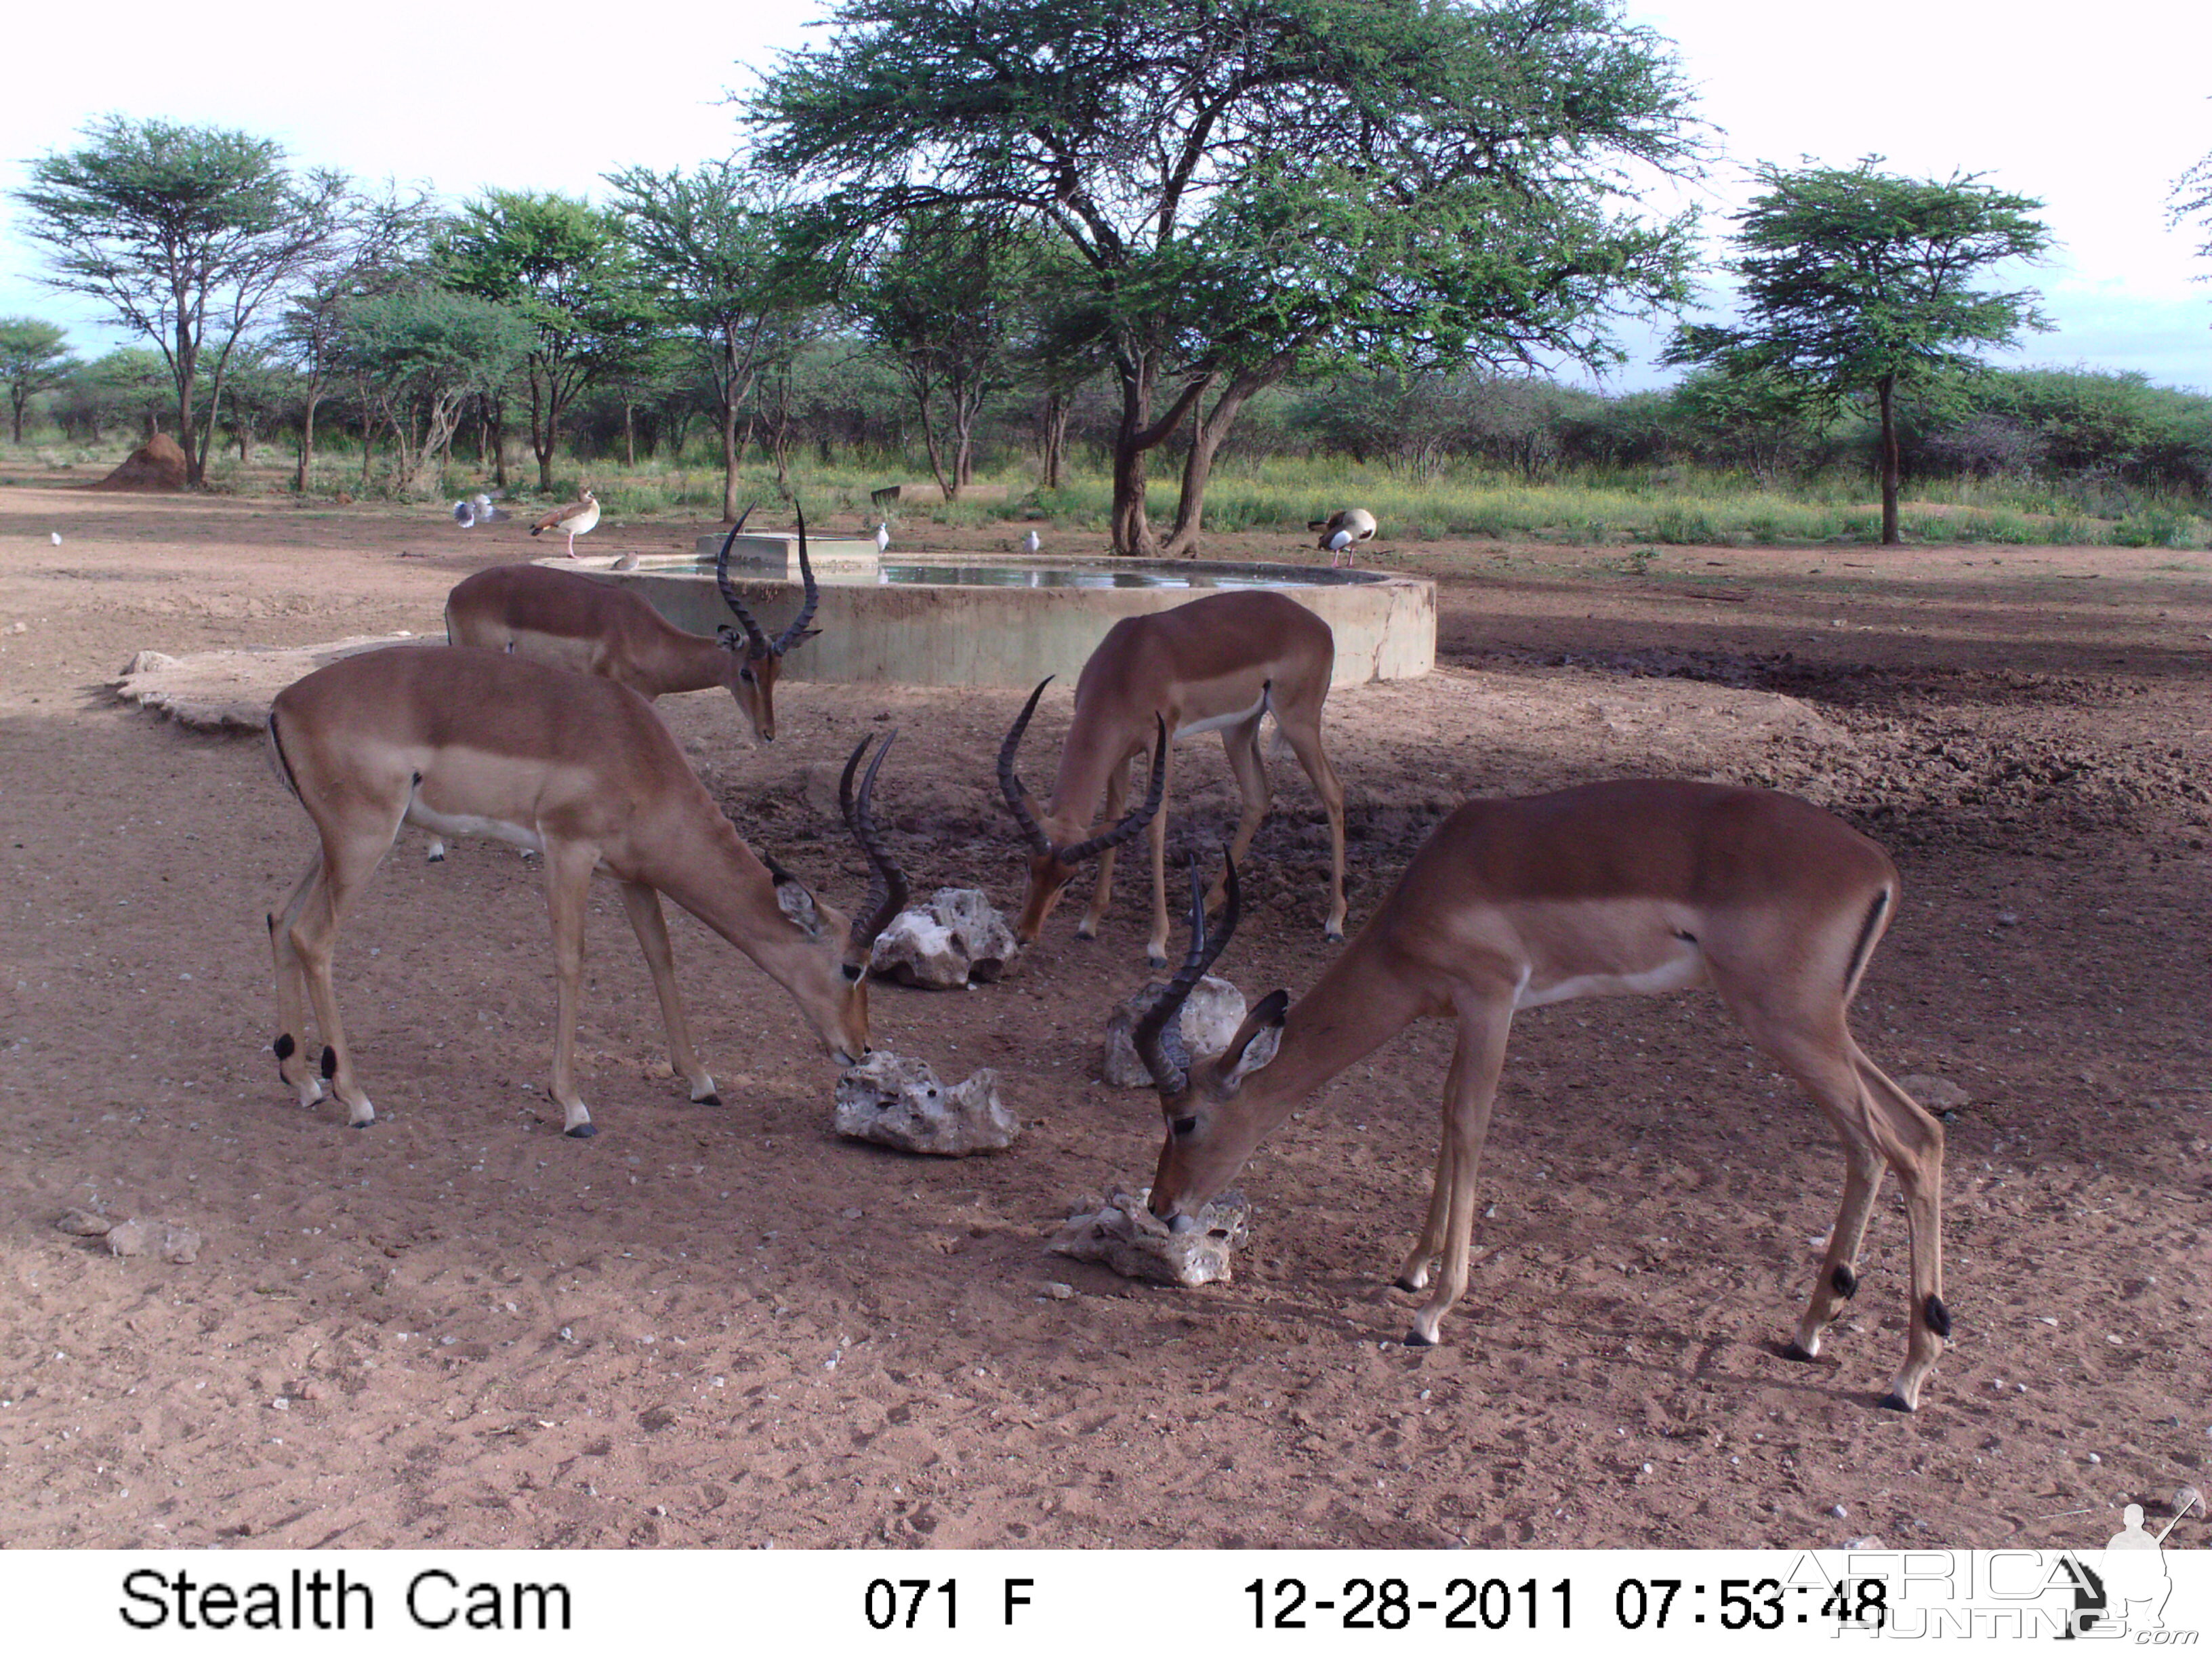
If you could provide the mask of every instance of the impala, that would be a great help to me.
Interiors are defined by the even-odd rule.
[[[749,507],[726,538],[716,562],[716,580],[725,600],[743,627],[743,633],[724,625],[713,638],[677,629],[634,591],[585,575],[527,563],[498,566],[477,573],[455,586],[446,604],[448,642],[509,652],[617,681],[649,699],[721,685],[728,690],[762,744],[775,740],[774,693],[786,652],[819,633],[809,628],[820,593],[809,562],[803,510],[799,514],[799,556],[804,586],[803,609],[772,641],[746,607],[727,574],[731,549],[751,510]]]
[[[664,894],[736,946],[787,991],[835,1059],[849,1065],[868,1051],[867,960],[874,937],[903,905],[908,884],[881,842],[871,811],[874,779],[891,742],[877,751],[854,798],[852,781],[869,739],[856,746],[842,775],[840,805],[872,872],[862,921],[852,924],[775,864],[755,857],[717,806],[647,702],[627,687],[501,653],[464,647],[397,647],[345,658],[289,686],[276,697],[268,727],[276,769],[313,819],[320,846],[282,908],[268,918],[277,984],[279,1073],[307,1107],[323,1097],[305,1053],[305,1006],[310,1003],[324,1043],[319,1067],[359,1128],[374,1121],[374,1107],[357,1083],[331,985],[331,962],[339,922],[406,822],[441,833],[489,835],[542,854],[558,989],[551,1090],[572,1137],[596,1133],[575,1084],[574,1049],[588,886],[597,871],[615,877],[659,997],[674,1066],[696,1101],[719,1104],[714,1081],[691,1046],[659,899]]]
[[[1147,747],[1157,720],[1176,736],[1219,730],[1243,805],[1231,856],[1242,860],[1270,804],[1270,786],[1257,743],[1261,717],[1270,712],[1323,802],[1333,837],[1327,939],[1341,940],[1345,915],[1343,791],[1321,744],[1320,716],[1333,672],[1334,635],[1322,619],[1280,593],[1253,590],[1224,592],[1115,623],[1081,671],[1055,784],[1040,819],[1013,771],[1015,754],[1047,682],[1040,683],[1001,745],[998,771],[1005,799],[1031,847],[1027,890],[1015,933],[1024,944],[1033,941],[1081,862],[1099,854],[1097,884],[1078,936],[1093,938],[1110,899],[1115,848],[1126,836],[1084,839],[1103,793],[1105,817],[1115,818],[1127,797],[1133,762]],[[1165,881],[1165,813],[1149,819],[1155,912],[1147,960],[1164,967],[1170,926]],[[1151,792],[1158,800],[1169,763],[1164,754],[1155,761]]]
[[[1468,802],[1433,832],[1371,920],[1295,1006],[1279,989],[1256,1005],[1221,1056],[1194,1067],[1171,1035],[1182,1001],[1230,939],[1238,913],[1232,862],[1224,920],[1209,937],[1194,870],[1191,947],[1182,967],[1133,1036],[1158,1090],[1168,1126],[1149,1200],[1153,1213],[1181,1230],[1231,1181],[1256,1146],[1311,1091],[1422,1016],[1455,1019],[1459,1036],[1444,1089],[1443,1133],[1425,1221],[1395,1282],[1403,1291],[1424,1290],[1440,1259],[1442,1274],[1405,1340],[1426,1346],[1467,1285],[1478,1166],[1515,1012],[1582,996],[1712,988],[1756,1044],[1800,1082],[1832,1123],[1846,1153],[1844,1194],[1823,1262],[1787,1356],[1812,1359],[1826,1327],[1856,1288],[1856,1260],[1884,1166],[1896,1173],[1905,1200],[1911,1298],[1905,1358],[1881,1404],[1910,1412],[1951,1330],[1941,1291],[1942,1127],[1860,1051],[1848,1027],[1846,1007],[1899,902],[1896,866],[1875,844],[1808,802],[1769,791],[1685,782],[1632,781],[1595,784],[1535,798]]]

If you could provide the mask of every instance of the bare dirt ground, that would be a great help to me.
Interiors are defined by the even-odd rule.
[[[1768,1072],[1709,996],[1563,1005],[1522,1018],[1485,1164],[1474,1285],[1435,1351],[1401,1347],[1410,1299],[1385,1287],[1424,1206],[1449,1033],[1423,1024],[1321,1091],[1245,1172],[1255,1231],[1231,1285],[1170,1292],[1042,1254],[1075,1198],[1148,1176],[1160,1130],[1154,1101],[1096,1081],[1104,1016],[1144,979],[1142,889],[1123,882],[1105,939],[1079,945],[1067,905],[1016,979],[962,996],[878,989],[876,1040],[957,1077],[988,1063],[1027,1127],[1012,1152],[961,1163],[915,1160],[830,1135],[831,1071],[780,991],[688,917],[672,921],[695,1025],[727,1104],[693,1106],[668,1073],[649,984],[611,891],[598,900],[581,1049],[599,1138],[568,1142],[544,1092],[552,1003],[544,907],[529,866],[483,842],[430,866],[409,831],[343,937],[339,988],[380,1124],[357,1134],[277,1084],[264,914],[304,862],[308,827],[252,738],[201,735],[116,702],[109,686],[130,655],[437,629],[444,590],[466,571],[540,550],[512,526],[462,534],[437,509],[337,508],[0,489],[0,1542],[10,1546],[1746,1546],[2094,1544],[2212,1464],[2207,1304],[2212,1297],[2212,556],[2119,550],[1663,550],[1384,543],[1374,562],[1442,579],[1441,667],[1425,682],[1334,695],[1328,737],[1351,794],[1357,926],[1438,816],[1463,795],[1644,773],[1771,782],[1828,804],[1897,854],[1907,898],[1856,1009],[1861,1040],[1888,1071],[1952,1081],[1946,1250],[1955,1340],[1915,1417],[1874,1408],[1904,1342],[1904,1234],[1892,1192],[1876,1212],[1857,1299],[1814,1365],[1781,1358],[1840,1189],[1841,1163],[1815,1110]],[[1015,696],[787,684],[775,749],[751,748],[719,693],[662,705],[744,835],[848,904],[864,872],[803,782],[881,720],[907,733],[879,792],[916,888],[967,882],[1017,898],[1016,833],[994,798],[989,761]],[[1252,994],[1309,984],[1323,963],[1319,803],[1284,756],[1243,930],[1219,968]],[[196,1263],[118,1258],[55,1227],[72,1205],[191,1226],[205,1239]],[[1177,778],[1174,846],[1212,845],[1233,817],[1219,747],[1201,739]],[[683,547],[696,526],[603,526],[594,546]],[[1066,694],[1044,704],[1027,770],[1048,774]],[[990,547],[1012,535],[912,532],[909,542]],[[1284,538],[1221,538],[1227,554],[1285,556]]]

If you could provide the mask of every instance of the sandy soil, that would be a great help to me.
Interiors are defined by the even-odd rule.
[[[1230,1285],[1170,1292],[1042,1254],[1073,1200],[1148,1175],[1160,1128],[1153,1100],[1095,1080],[1105,1013],[1143,979],[1141,893],[1124,884],[1104,939],[1079,945],[1067,906],[1017,979],[963,996],[878,989],[876,1039],[956,1077],[989,1063],[1028,1127],[1007,1155],[924,1162],[830,1137],[830,1072],[781,992],[687,917],[673,921],[695,1025],[728,1104],[695,1107],[668,1073],[649,985],[611,891],[598,897],[581,1049],[599,1138],[568,1142],[544,1092],[552,1003],[543,903],[528,866],[488,842],[429,866],[410,831],[343,935],[339,986],[380,1125],[349,1133],[333,1105],[302,1113],[275,1077],[264,910],[297,874],[309,836],[254,738],[196,733],[116,701],[109,686],[131,655],[437,629],[444,590],[466,571],[537,550],[510,526],[463,535],[435,508],[334,509],[0,489],[0,1542],[11,1546],[1446,1546],[2094,1544],[2130,1499],[2161,1521],[2173,1486],[2212,1466],[2206,1370],[2212,1235],[2212,557],[2112,550],[1668,550],[1646,566],[1615,550],[1384,542],[1374,562],[1442,578],[1442,667],[1425,682],[1336,695],[1328,737],[1351,794],[1356,926],[1437,817],[1461,796],[1641,772],[1763,781],[1812,795],[1883,840],[1904,866],[1907,900],[1856,1007],[1860,1037],[1887,1069],[1953,1083],[1946,1249],[1956,1339],[1916,1417],[1874,1409],[1904,1340],[1903,1225],[1890,1192],[1877,1212],[1856,1302],[1815,1365],[1781,1358],[1836,1202],[1841,1162],[1815,1112],[1755,1060],[1711,996],[1566,1005],[1521,1019],[1485,1167],[1474,1285],[1433,1352],[1400,1346],[1409,1299],[1384,1285],[1422,1212],[1449,1032],[1425,1024],[1321,1091],[1246,1171],[1255,1233]],[[848,903],[864,872],[804,784],[882,720],[908,734],[880,790],[915,886],[978,882],[1012,902],[1018,862],[988,766],[1013,696],[794,686],[774,750],[751,748],[719,695],[663,706],[744,834]],[[1286,756],[1252,871],[1252,915],[1220,969],[1252,994],[1309,984],[1322,963],[1320,807]],[[119,1258],[56,1229],[70,1206],[196,1229],[197,1262]],[[1178,778],[1174,844],[1213,842],[1234,799],[1218,745],[1200,741]],[[603,526],[597,546],[683,547],[693,525]],[[1040,714],[1034,774],[1066,717],[1064,692]],[[1281,538],[1241,536],[1224,552],[1283,556]]]

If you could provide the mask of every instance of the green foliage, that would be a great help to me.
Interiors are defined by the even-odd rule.
[[[2051,234],[2032,215],[2042,203],[1982,186],[1972,174],[1940,181],[1908,179],[1875,171],[1880,157],[1866,157],[1854,169],[1757,167],[1764,190],[1736,219],[1744,323],[1736,327],[1692,325],[1676,331],[1666,361],[1712,366],[1755,402],[1779,395],[1834,404],[1846,398],[1872,398],[1880,408],[1885,542],[1896,541],[1900,461],[1896,440],[1894,399],[1900,390],[1929,390],[1978,366],[1980,348],[2012,344],[2023,328],[2045,328],[2030,291],[1994,292],[1971,286],[1985,268],[2009,260],[2037,258],[2051,246]]]
[[[32,397],[60,385],[82,365],[66,348],[64,329],[31,317],[0,318],[0,382],[6,386],[11,410],[13,442],[21,444],[25,409]]]
[[[1625,163],[1681,167],[1698,150],[1680,71],[1657,37],[1626,23],[1609,0],[1504,0],[1492,6],[1388,0],[1012,0],[987,7],[947,7],[934,0],[842,0],[825,46],[790,55],[753,105],[765,165],[822,181],[840,222],[854,228],[949,204],[988,208],[1042,228],[1073,247],[1070,348],[1102,344],[1113,356],[1122,407],[1115,434],[1117,549],[1149,551],[1144,461],[1209,393],[1202,450],[1208,454],[1249,398],[1304,362],[1443,366],[1547,351],[1602,360],[1609,307],[1679,296],[1689,246],[1686,222],[1650,226],[1626,197]],[[1176,535],[1194,534],[1206,473],[1193,458]]]
[[[29,187],[16,191],[31,238],[48,250],[50,287],[99,301],[125,325],[152,339],[167,361],[176,392],[178,422],[193,483],[204,476],[210,429],[194,390],[211,328],[216,394],[230,357],[264,306],[329,243],[349,188],[343,175],[324,170],[293,177],[280,144],[240,131],[107,116],[85,129],[82,148],[33,161]]]

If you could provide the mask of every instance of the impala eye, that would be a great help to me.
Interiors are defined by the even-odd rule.
[[[748,684],[753,684],[756,678],[751,668],[748,665],[741,667],[740,677],[743,681]]]
[[[848,982],[858,983],[865,975],[865,966],[848,963],[842,965],[843,975]]]
[[[1173,1120],[1171,1126],[1172,1133],[1178,1136],[1188,1135],[1195,1130],[1198,1121],[1194,1114]]]

